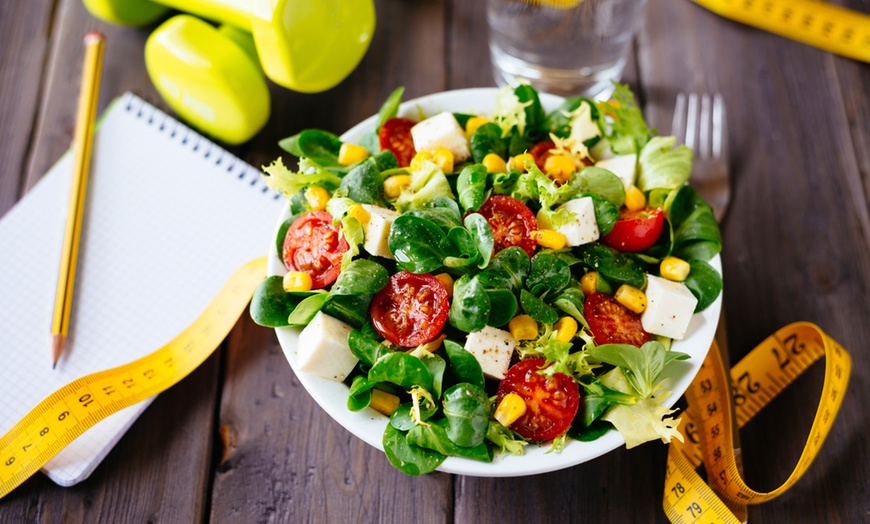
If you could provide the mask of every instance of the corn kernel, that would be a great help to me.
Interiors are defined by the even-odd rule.
[[[432,159],[441,169],[445,173],[452,173],[454,166],[454,155],[449,149],[443,148],[437,148],[432,155]]]
[[[688,277],[691,268],[689,263],[679,258],[671,256],[668,256],[663,259],[660,264],[660,273],[662,277],[673,281],[682,282]]]
[[[581,278],[581,289],[586,296],[589,296],[595,292],[596,292],[598,283],[598,276],[597,272],[592,271],[584,274]]]
[[[524,340],[532,340],[538,337],[538,324],[533,318],[528,315],[518,315],[509,321],[509,330],[511,334],[517,341]]]
[[[494,418],[505,427],[508,427],[524,415],[527,409],[526,403],[522,397],[515,393],[508,393],[502,398],[497,407]]]
[[[344,166],[349,166],[365,159],[369,156],[369,152],[363,147],[355,144],[343,143],[340,147],[338,159],[339,163]]]
[[[377,389],[372,389],[372,394],[370,403],[370,407],[383,414],[389,416],[399,407],[400,403],[399,397],[390,393]]]
[[[360,225],[365,226],[369,221],[371,217],[370,215],[362,205],[358,204],[353,204],[348,208],[347,215],[355,219]]]
[[[330,198],[329,192],[321,186],[311,186],[304,191],[304,196],[308,204],[311,209],[320,211],[325,210]]]
[[[428,151],[420,151],[415,154],[411,161],[410,165],[411,171],[417,171],[421,169],[424,161],[433,161],[432,153]]]
[[[574,162],[571,158],[565,155],[550,155],[545,162],[545,171],[551,179],[562,184],[568,183],[576,169]]]
[[[471,137],[478,128],[483,125],[491,121],[485,117],[476,116],[469,119],[466,123],[465,131],[467,136]]]
[[[288,292],[303,291],[311,291],[313,283],[311,277],[308,273],[297,271],[291,271],[284,275],[282,283],[283,285],[283,289]]]
[[[527,161],[534,164],[534,158],[531,154],[527,153],[523,153],[513,157],[511,160],[511,169],[515,169],[523,172],[527,171],[525,166]]]
[[[562,249],[567,245],[567,239],[565,235],[558,231],[547,229],[541,229],[536,232],[535,237],[538,245],[548,248],[557,250]]]
[[[384,191],[387,197],[392,198],[398,198],[404,189],[410,185],[412,179],[407,175],[395,175],[388,178],[384,181]]]
[[[644,292],[634,287],[624,284],[619,287],[613,297],[621,304],[635,313],[640,314],[647,308],[647,298]]]
[[[562,342],[571,342],[578,331],[578,323],[572,316],[565,316],[558,320],[553,326],[553,327],[556,332],[556,339]]]
[[[494,153],[490,153],[485,156],[482,163],[486,168],[488,173],[497,173],[506,172],[507,168],[505,161],[498,155]]]
[[[646,206],[646,199],[642,191],[634,185],[630,185],[626,192],[626,197],[624,203],[625,207],[631,211],[638,211],[642,209]]]
[[[449,274],[445,273],[441,273],[435,276],[435,278],[440,281],[447,291],[448,298],[452,298],[453,294],[454,286],[454,280]]]

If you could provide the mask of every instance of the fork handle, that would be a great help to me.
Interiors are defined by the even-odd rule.
[[[810,45],[846,57],[870,63],[870,16],[859,12],[823,2],[811,0],[692,0],[696,3],[724,17]]]

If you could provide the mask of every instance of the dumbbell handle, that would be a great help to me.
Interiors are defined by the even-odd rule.
[[[181,11],[191,13],[215,21],[232,25],[251,32],[251,20],[252,0],[150,0],[163,5]]]

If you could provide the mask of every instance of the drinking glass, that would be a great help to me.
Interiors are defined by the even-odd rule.
[[[490,34],[490,48],[494,74],[498,84],[515,84],[519,81],[527,81],[540,90],[561,95],[605,96],[610,90],[611,80],[618,80],[624,67],[632,39],[644,15],[646,0],[488,0],[487,15]]]

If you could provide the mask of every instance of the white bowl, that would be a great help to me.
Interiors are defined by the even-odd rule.
[[[449,473],[486,477],[507,477],[537,474],[559,470],[585,462],[604,454],[624,444],[624,438],[616,431],[610,431],[593,442],[583,442],[569,439],[561,453],[548,453],[549,445],[528,445],[523,456],[496,454],[491,464],[457,457],[448,457],[437,470]],[[372,446],[382,451],[382,439],[388,418],[370,408],[355,413],[347,408],[348,386],[298,371],[298,358],[296,349],[299,328],[277,328],[276,332],[280,344],[291,367],[302,384],[317,403],[335,420],[349,431]],[[664,375],[669,378],[668,387],[672,392],[663,403],[670,407],[681,397],[699,370],[714,337],[720,313],[722,298],[721,294],[706,310],[693,316],[685,338],[674,343],[671,349],[689,354],[692,358],[672,363]],[[421,111],[428,116],[444,111],[484,114],[491,114],[497,88],[478,88],[442,92],[402,103],[398,115],[418,119]],[[358,143],[362,136],[373,129],[377,116],[372,116],[340,136],[344,142]],[[268,275],[283,275],[287,271],[272,241],[268,269]],[[545,110],[549,112],[559,105],[563,98],[541,93],[540,98]],[[277,222],[276,231],[289,215],[289,206],[285,207]],[[718,254],[710,263],[721,275],[721,261]],[[646,445],[661,445],[657,440]]]

